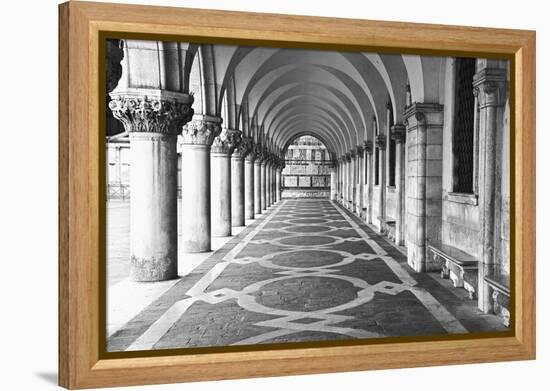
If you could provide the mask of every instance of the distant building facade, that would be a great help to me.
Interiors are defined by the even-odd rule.
[[[289,146],[285,156],[285,167],[282,172],[283,183],[282,198],[299,198],[304,197],[313,198],[328,198],[330,191],[330,172],[333,165],[328,151],[322,142],[312,136],[302,136],[298,138]]]

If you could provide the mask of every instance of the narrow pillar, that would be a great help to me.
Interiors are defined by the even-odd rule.
[[[160,90],[146,90],[138,91],[134,89],[131,93],[123,92],[111,93],[111,100],[109,106],[115,118],[121,121],[130,137],[130,183],[132,194],[130,204],[130,278],[135,281],[158,281],[177,278],[177,134],[182,125],[190,119],[193,114],[191,107],[194,98],[186,94],[166,94]],[[148,116],[143,116],[142,111],[147,110]]]
[[[344,161],[342,157],[341,156],[338,160],[338,200],[342,205],[343,203],[343,167]]]
[[[267,201],[266,192],[266,162],[265,158],[261,161],[260,168],[261,166],[260,175],[260,200],[261,210],[262,212],[266,210],[266,199]]]
[[[279,202],[281,199],[281,171],[282,169],[279,165],[276,170],[276,188],[275,192],[276,196],[276,202]]]
[[[334,200],[333,201],[337,200],[337,178],[336,180],[337,175],[336,170],[337,170],[336,166],[331,167],[330,176],[330,200]]]
[[[364,173],[363,169],[364,163],[364,151],[362,146],[357,146],[356,154],[357,152],[356,169],[357,174],[356,177],[356,214],[360,217],[362,216],[363,208],[363,181]]]
[[[374,174],[373,143],[370,139],[364,142],[364,146],[366,155],[367,165],[367,174],[366,197],[366,222],[371,225],[373,221],[373,194]]]
[[[348,190],[347,207],[349,210],[353,210],[353,204],[354,188],[353,184],[354,180],[354,169],[355,151],[352,151],[347,154],[349,155],[348,162]]]
[[[245,226],[245,168],[244,157],[248,154],[250,147],[250,138],[237,138],[236,145],[231,158],[231,225],[235,227]]]
[[[271,205],[271,161],[268,160],[265,164],[265,205],[266,209],[270,207]]]
[[[401,124],[397,124],[392,127],[392,132],[391,136],[394,141],[395,139],[396,157],[395,177],[396,191],[396,214],[395,218],[396,220],[395,241],[397,245],[402,246],[404,243],[404,235],[405,233],[404,228],[405,222],[404,213],[405,179],[404,181],[405,137],[405,126]]]
[[[221,133],[221,118],[201,115],[183,127],[182,133],[181,154],[182,168],[181,172],[182,178],[181,224],[182,246],[182,253],[194,253],[211,251],[211,208],[210,151],[213,140]]]
[[[261,204],[261,160],[262,156],[260,152],[257,151],[255,155],[254,166],[254,211],[256,217],[262,213]]]
[[[231,236],[232,215],[231,210],[232,200],[231,195],[232,181],[232,154],[234,149],[237,136],[240,132],[224,129],[219,136],[215,138],[211,150],[211,214],[212,236],[217,237]]]
[[[407,213],[407,223],[409,227],[406,233],[408,263],[417,272],[435,271],[440,269],[440,265],[427,255],[427,241],[440,241],[441,226],[442,188],[442,164],[441,159],[443,119],[443,108],[440,104],[420,103],[413,103],[405,112],[407,139],[408,148],[416,153],[409,153],[407,163],[410,167],[407,171],[407,200],[408,204]],[[431,166],[430,175],[428,175],[427,166],[428,160]]]
[[[385,151],[386,147],[386,134],[379,134],[376,138],[376,146],[379,151],[379,169],[378,173],[379,177],[378,198],[378,211],[376,211],[379,231],[382,232],[383,230],[382,220],[386,218],[385,207],[385,194],[386,180],[385,175],[386,159],[386,155]]]
[[[254,219],[255,215],[254,206],[255,208],[254,197],[254,191],[255,187],[254,178],[254,155],[251,151],[246,155],[244,164],[245,166],[244,172],[245,200],[244,198],[245,206],[245,219]]]
[[[244,225],[244,159],[240,154],[233,153],[231,160],[231,225],[235,227],[245,226]]]
[[[495,233],[496,185],[496,177],[497,135],[499,110],[504,106],[505,87],[504,83],[506,76],[505,70],[500,68],[485,68],[474,75],[474,90],[479,108],[480,147],[481,165],[482,169],[480,185],[481,224],[481,263],[478,269],[478,279],[480,287],[478,294],[478,308],[487,313],[492,311],[493,301],[491,294],[491,289],[484,280],[490,269],[496,262],[494,253]]]

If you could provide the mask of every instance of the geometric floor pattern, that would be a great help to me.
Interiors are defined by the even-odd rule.
[[[477,310],[474,302],[459,296],[432,276],[415,272],[407,266],[405,256],[362,222],[339,205],[327,200],[299,199],[280,201],[253,224],[147,307],[127,324],[108,339],[107,351],[126,351],[194,347],[202,347],[272,343],[375,338],[505,330],[497,318]]]

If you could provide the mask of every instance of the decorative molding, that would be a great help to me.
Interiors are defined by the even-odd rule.
[[[110,94],[112,100],[108,103],[113,115],[113,116],[123,123],[124,127],[127,132],[147,132],[177,135],[180,130],[192,117],[194,113],[192,107],[193,97],[186,94],[189,98],[184,101],[171,98],[160,92],[151,90],[152,95],[119,92]]]
[[[222,130],[221,126],[222,120],[218,117],[201,116],[184,125],[182,131],[182,144],[204,145],[211,146],[215,138],[220,134]]]
[[[364,151],[364,147],[362,146],[357,146],[356,150],[357,156],[362,157]]]

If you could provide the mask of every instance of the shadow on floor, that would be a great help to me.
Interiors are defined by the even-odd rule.
[[[37,377],[48,383],[53,385],[57,385],[58,383],[58,376],[57,372],[40,372],[35,374]]]

